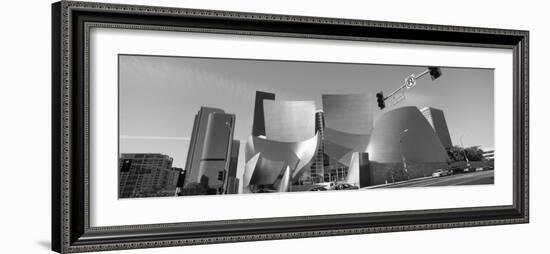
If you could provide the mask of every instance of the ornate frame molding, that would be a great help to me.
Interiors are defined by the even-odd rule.
[[[529,99],[528,95],[529,71],[529,31],[358,20],[250,13],[97,3],[62,1],[52,5],[52,249],[57,252],[66,253],[203,244],[244,241],[252,241],[417,230],[524,223],[529,222]],[[88,158],[88,103],[88,75],[89,31],[92,27],[222,33],[270,36],[392,42],[437,45],[458,45],[463,46],[514,49],[514,206],[485,207],[357,214],[310,216],[187,223],[101,227],[89,227]],[[220,234],[205,234],[202,228],[219,229]],[[290,223],[299,225],[289,228],[272,226],[276,224],[286,225]]]

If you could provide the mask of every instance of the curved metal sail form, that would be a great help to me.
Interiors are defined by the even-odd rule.
[[[298,142],[284,142],[269,140],[262,137],[250,137],[246,144],[245,151],[245,161],[246,161],[243,185],[246,191],[247,186],[254,185],[268,186],[275,185],[278,181],[282,181],[286,184],[290,184],[291,180],[299,176],[306,169],[313,157],[317,149],[319,138],[318,133],[316,135],[307,140]],[[284,179],[285,173],[288,174],[288,179]],[[288,188],[278,186],[279,190]]]
[[[447,154],[438,137],[429,123],[421,113],[417,107],[411,106],[394,109],[386,113],[379,118],[373,131],[371,137],[367,150],[371,160],[380,163],[395,163],[402,162],[404,156],[408,162],[426,163],[439,162],[446,162],[447,158]]]
[[[370,99],[369,94],[326,94],[322,96],[325,121],[324,138],[324,144],[325,154],[331,158],[346,166],[351,166],[353,152],[366,152],[373,126],[372,104]]]

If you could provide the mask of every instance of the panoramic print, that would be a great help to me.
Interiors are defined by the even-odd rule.
[[[466,188],[471,185],[494,184],[494,69],[316,62],[133,55],[119,55],[119,139],[118,198],[125,198],[325,191],[368,191],[372,189],[387,188],[459,186]]]

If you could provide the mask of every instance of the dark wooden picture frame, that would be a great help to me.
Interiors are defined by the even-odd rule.
[[[529,222],[529,188],[528,167],[529,159],[528,110],[529,31],[356,20],[263,14],[142,6],[63,1],[52,5],[52,250],[63,253],[174,246],[244,241],[251,241],[400,231],[522,223]],[[86,35],[93,26],[153,30],[186,31],[306,38],[386,42],[432,45],[443,45],[513,49],[513,134],[513,201],[513,205],[405,211],[256,219],[103,227],[90,227],[89,222],[89,147],[88,67],[86,63],[88,55]]]

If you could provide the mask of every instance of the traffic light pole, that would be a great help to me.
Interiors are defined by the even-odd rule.
[[[409,75],[404,81],[404,82],[401,86],[387,96],[385,97],[384,98],[383,91],[378,92],[376,95],[378,106],[381,110],[385,108],[385,101],[390,98],[394,96],[397,93],[405,88],[409,89],[415,86],[416,84],[416,80],[429,73],[431,76],[433,81],[441,76],[441,71],[439,67],[429,67],[424,71],[416,76],[413,74]],[[398,103],[398,101],[394,103],[394,104]]]
[[[408,88],[410,88],[414,86],[416,82],[416,78],[417,79],[429,73],[431,71],[428,69],[424,71],[417,76],[416,76],[413,74],[407,77],[405,81],[401,86],[384,98],[384,100],[386,100],[390,98],[397,93],[403,89],[407,87]]]

